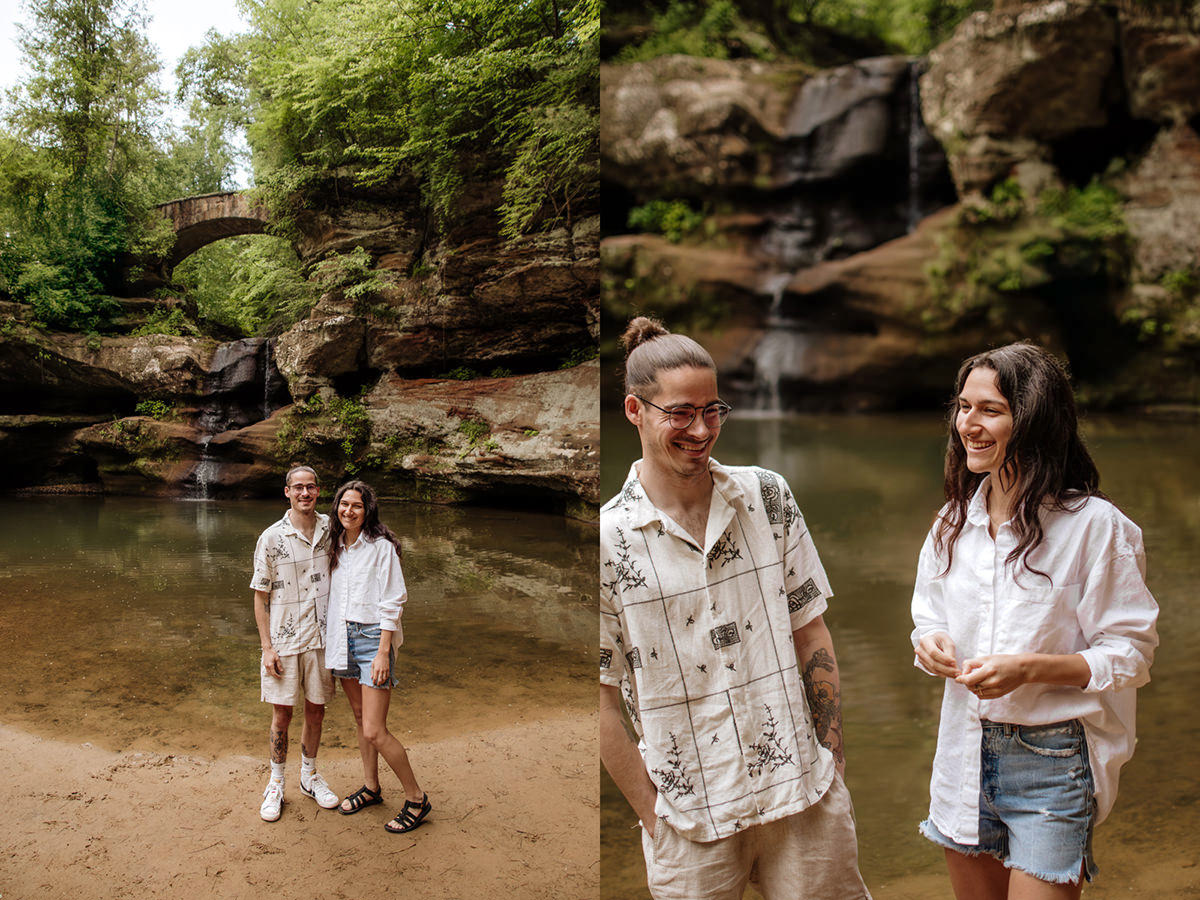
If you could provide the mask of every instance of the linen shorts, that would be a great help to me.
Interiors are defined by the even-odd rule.
[[[390,648],[389,657],[389,679],[383,684],[378,685],[373,682],[371,676],[371,668],[372,662],[379,649],[382,629],[380,623],[368,624],[347,622],[347,668],[333,671],[333,675],[339,678],[357,678],[362,686],[384,689],[393,687],[399,682],[395,675],[395,647]]]
[[[1090,882],[1097,871],[1092,852],[1092,834],[1096,811],[1093,783],[1084,728],[1079,720],[1032,726],[988,722],[982,722],[979,844],[961,845],[940,832],[928,818],[919,825],[922,834],[935,843],[969,856],[987,853],[1008,867],[1023,871],[1043,881],[1055,883],[1078,883],[1081,871]]]
[[[658,820],[653,837],[643,827],[642,838],[650,893],[654,900],[740,900],[748,882],[753,880],[765,900],[871,900],[858,869],[856,835],[850,796],[840,776],[836,774],[827,791],[816,804],[800,812],[766,824],[757,825],[712,842],[693,842],[681,836],[663,820]]]
[[[280,657],[284,675],[278,676],[269,673],[260,661],[261,701],[278,705],[297,706],[306,700],[311,703],[322,705],[329,703],[334,697],[334,684],[332,676],[326,667],[323,648]]]

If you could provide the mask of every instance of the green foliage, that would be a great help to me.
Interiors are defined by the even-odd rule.
[[[481,439],[490,433],[490,426],[485,422],[481,420],[464,420],[459,425],[457,431],[468,439],[470,446],[473,447],[477,445]]]
[[[403,173],[414,175],[430,208],[441,220],[453,220],[460,189],[467,179],[498,174],[504,181],[500,215],[505,236],[571,219],[574,208],[594,198],[598,182],[598,150],[595,121],[597,106],[599,0],[533,0],[515,5],[504,0],[345,0],[339,3],[301,3],[294,0],[247,0],[245,7],[254,29],[248,40],[250,103],[255,115],[248,131],[261,184],[272,184],[279,169],[287,174],[272,191],[280,201],[290,196],[285,185],[351,165],[364,183],[380,183]]]
[[[275,445],[276,456],[283,461],[306,460],[324,460],[326,468],[336,466],[335,477],[354,476],[368,460],[367,450],[371,440],[371,420],[361,400],[334,395],[326,399],[317,393],[306,401],[295,405],[276,432]]]
[[[366,312],[369,307],[369,301],[377,296],[389,283],[384,272],[375,269],[372,257],[362,246],[357,246],[352,252],[332,255],[318,262],[312,271],[312,280],[327,290],[336,292],[344,298],[353,302],[357,311]]]
[[[1200,275],[1195,271],[1188,269],[1178,269],[1165,272],[1161,277],[1159,283],[1167,291],[1168,295],[1177,300],[1184,301],[1195,300],[1200,293]]]
[[[317,285],[305,279],[300,261],[291,245],[280,238],[261,235],[248,235],[230,238],[205,246],[178,265],[172,275],[172,281],[197,303],[200,318],[243,335],[276,335],[307,316],[318,296]]]
[[[625,61],[644,60],[672,53],[725,59],[735,46],[739,53],[765,57],[781,54],[813,62],[812,49],[819,41],[823,30],[863,40],[865,46],[877,48],[890,47],[896,51],[921,56],[946,39],[957,24],[973,12],[992,8],[990,0],[777,0],[671,0],[665,6],[653,4],[649,18],[650,34],[642,42],[625,47],[618,59]]]
[[[7,235],[0,250],[4,287],[15,299],[30,303],[39,324],[59,328],[90,331],[107,324],[118,308],[109,295],[120,285],[123,255],[165,249],[173,238],[168,225],[153,213],[160,155],[154,138],[162,99],[154,78],[159,65],[143,32],[145,21],[139,6],[129,0],[30,0],[31,24],[20,37],[25,76],[10,96],[0,157],[0,233]]]
[[[597,358],[600,350],[595,345],[575,349],[565,357],[564,357],[558,368],[563,369],[572,368],[590,360]]]
[[[950,327],[962,316],[997,313],[1006,296],[1035,289],[1060,278],[1103,277],[1115,283],[1128,277],[1128,234],[1119,193],[1096,179],[1083,188],[1051,189],[1042,192],[1030,206],[1015,181],[1010,179],[996,185],[988,199],[963,208],[955,227],[940,237],[938,254],[926,269],[935,304],[924,312],[925,323],[934,331]]]
[[[690,0],[671,0],[665,10],[653,16],[651,22],[652,34],[642,42],[624,47],[618,59],[623,62],[641,61],[672,54],[723,59],[729,56],[729,41],[744,30],[734,3],[729,0],[709,0],[705,2]]]
[[[701,227],[704,221],[704,213],[693,210],[685,200],[668,200],[656,199],[630,210],[627,217],[627,223],[629,227],[640,231],[661,234],[674,244]]]
[[[170,309],[163,307],[158,307],[151,312],[145,323],[131,332],[133,336],[159,335],[180,336],[199,336],[199,331],[195,324],[189,321],[181,308],[177,307]]]
[[[140,416],[144,416],[159,420],[166,420],[174,416],[174,405],[161,400],[146,399],[138,402],[135,407],[135,413]]]
[[[441,377],[456,380],[466,381],[475,379],[479,377],[479,373],[473,368],[465,366],[459,366],[440,376]]]
[[[512,377],[514,373],[511,369],[504,367],[494,367],[489,374],[489,377],[494,378],[503,378]]]

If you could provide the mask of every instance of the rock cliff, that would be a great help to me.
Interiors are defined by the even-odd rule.
[[[400,184],[362,190],[345,181],[309,193],[297,218],[296,246],[309,264],[362,247],[370,258],[379,289],[352,301],[338,288],[328,289],[309,317],[276,338],[225,342],[189,337],[51,334],[31,327],[16,303],[0,308],[0,451],[21,465],[9,466],[0,487],[203,497],[276,495],[285,468],[302,461],[315,466],[331,484],[352,474],[378,483],[384,495],[431,501],[499,503],[593,517],[598,499],[598,364],[592,361],[598,334],[598,216],[592,212],[557,230],[506,242],[496,234],[493,185],[468,187],[456,226],[432,229],[415,194]]]

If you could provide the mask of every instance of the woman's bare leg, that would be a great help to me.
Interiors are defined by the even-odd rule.
[[[409,762],[405,747],[387,729],[386,720],[391,698],[391,689],[363,687],[361,691],[362,699],[363,731],[367,739],[385,760],[400,780],[408,800],[419,803],[424,796]]]
[[[358,744],[363,767],[364,785],[377,793],[380,789],[378,770],[378,752],[364,734],[363,715],[362,687],[356,678],[342,678],[341,683],[355,719]],[[349,810],[344,800],[341,808]]]
[[[957,900],[1009,900],[1009,890],[1010,872],[1002,863],[990,855],[982,854],[971,856],[946,848],[945,854],[953,891]]]

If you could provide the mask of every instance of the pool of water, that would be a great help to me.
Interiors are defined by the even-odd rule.
[[[943,430],[936,416],[799,416],[738,420],[735,415],[724,428],[714,455],[726,464],[759,464],[779,471],[788,479],[809,525],[836,594],[825,619],[833,631],[841,672],[849,784],[856,807],[862,871],[876,899],[951,897],[941,852],[916,834],[916,823],[924,817],[942,685],[912,667],[909,608],[917,553],[941,501]],[[1200,574],[1200,425],[1129,418],[1088,419],[1084,432],[1102,475],[1101,488],[1143,529],[1148,561],[1148,582],[1161,607],[1161,642],[1149,685],[1139,692],[1139,741],[1136,755],[1124,769],[1116,810],[1097,831],[1095,846],[1101,873],[1085,897],[1200,895],[1200,873],[1195,864],[1194,836],[1200,828],[1200,776],[1194,763],[1200,724],[1192,706],[1200,679],[1200,606],[1193,601]],[[647,897],[636,818],[607,776],[602,776],[602,899],[623,900]],[[639,452],[636,431],[618,412],[603,420],[602,497],[614,495]]]
[[[249,585],[255,539],[287,506],[273,501],[189,502],[120,498],[42,497],[0,499],[0,657],[7,688],[0,693],[0,721],[45,736],[95,743],[117,751],[132,748],[211,755],[265,752],[270,708],[259,701],[259,645]],[[383,502],[380,513],[404,544],[403,566],[410,597],[404,612],[405,642],[396,659],[399,679],[388,722],[398,734],[429,740],[533,718],[594,710],[596,528],[554,516],[472,509],[468,510]],[[355,750],[354,727],[344,700],[331,704],[322,746]]]

